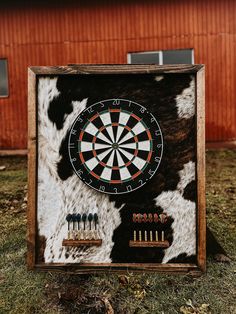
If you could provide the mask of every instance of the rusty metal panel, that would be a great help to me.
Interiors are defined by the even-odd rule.
[[[194,48],[195,63],[206,63],[206,135],[208,141],[224,141],[236,139],[236,107],[235,103],[236,63],[235,53],[236,33],[236,20],[234,14],[236,10],[236,2],[231,0],[221,1],[186,0],[178,1],[173,0],[161,1],[148,0],[144,1],[104,1],[97,1],[79,2],[62,6],[34,4],[35,6],[4,7],[0,8],[0,58],[7,58],[9,71],[9,98],[0,98],[0,148],[25,148],[27,135],[27,67],[33,65],[56,65],[72,63],[127,63],[127,53],[135,51]]]

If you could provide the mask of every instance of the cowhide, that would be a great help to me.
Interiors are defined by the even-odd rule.
[[[38,255],[38,262],[55,263],[72,263],[147,262],[161,263],[194,261],[196,257],[196,196],[195,161],[195,78],[188,74],[170,74],[158,76],[149,74],[141,75],[129,75],[61,75],[57,77],[41,76],[38,81],[38,179],[37,220],[38,234],[37,247],[43,246],[41,239],[45,239],[43,256]],[[68,132],[76,116],[86,107],[100,100],[110,98],[125,98],[136,102],[144,106],[154,114],[162,129],[164,141],[164,151],[160,167],[154,177],[145,185],[132,193],[112,196],[95,191],[83,183],[74,173],[70,164],[67,148]],[[165,234],[171,245],[168,249],[154,248],[130,248],[128,244],[133,232],[132,213],[157,212],[166,212],[170,217],[165,227]],[[68,213],[99,213],[99,235],[103,242],[102,247],[76,248],[68,248],[62,247],[62,240],[67,236],[67,224],[65,218]]]

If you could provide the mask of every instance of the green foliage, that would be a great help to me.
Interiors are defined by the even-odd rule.
[[[111,274],[83,276],[63,274],[41,273],[27,271],[26,264],[26,190],[26,158],[0,158],[0,165],[5,165],[7,169],[0,171],[0,211],[1,215],[0,226],[0,313],[25,314],[42,313],[94,313],[121,313],[126,314],[133,313],[142,314],[157,313],[171,314],[178,313],[219,314],[223,313],[230,314],[236,313],[236,265],[234,261],[230,264],[217,263],[209,258],[207,264],[207,274],[198,278],[186,276],[177,276],[150,274],[135,274],[129,272],[123,275]],[[214,232],[220,242],[233,260],[235,259],[236,233],[236,151],[207,151],[207,211],[208,225]]]

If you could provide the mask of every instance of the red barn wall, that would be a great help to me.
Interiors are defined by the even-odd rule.
[[[27,144],[27,67],[34,65],[65,65],[69,63],[127,63],[127,52],[137,51],[194,48],[195,63],[202,63],[206,65],[206,136],[208,141],[227,141],[236,139],[236,45],[236,1],[225,0],[205,1],[200,0],[164,1],[130,1],[89,1],[75,5],[69,3],[63,7],[38,5],[34,7],[24,6],[0,7],[0,58],[7,58],[9,71],[9,98],[0,98],[0,148],[5,149],[10,148],[15,149],[26,148]]]

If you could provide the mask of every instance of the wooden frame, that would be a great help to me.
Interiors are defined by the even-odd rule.
[[[198,275],[205,271],[206,267],[206,231],[205,208],[205,117],[204,106],[205,96],[204,65],[177,65],[167,66],[145,65],[74,65],[72,66],[44,67],[30,67],[28,73],[28,156],[28,187],[29,191],[28,202],[28,220],[27,243],[28,248],[27,263],[29,269],[46,270],[53,270],[64,271],[74,273],[85,273],[110,271],[114,272],[133,271],[150,271],[172,273],[188,273],[194,275]],[[196,76],[196,128],[197,132],[196,137],[196,149],[197,163],[196,167],[197,173],[197,206],[198,210],[197,221],[197,264],[153,264],[115,263],[109,264],[105,263],[99,264],[36,264],[36,246],[35,248],[36,239],[37,187],[37,123],[36,100],[37,94],[36,90],[37,78],[41,75],[62,75],[78,74],[82,75],[99,74],[127,74],[136,74],[153,73],[157,74],[188,73]]]

